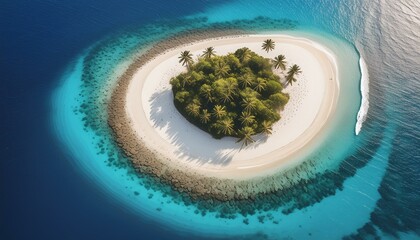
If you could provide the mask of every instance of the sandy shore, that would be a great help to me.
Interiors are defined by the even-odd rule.
[[[132,127],[149,148],[158,152],[175,164],[182,165],[187,168],[211,176],[227,178],[246,178],[255,176],[280,167],[290,160],[292,155],[303,147],[322,129],[333,109],[338,89],[337,84],[334,63],[325,53],[321,47],[306,39],[277,35],[260,36],[256,35],[245,36],[223,39],[214,39],[186,46],[182,46],[158,56],[140,69],[134,76],[129,86],[126,101],[127,114],[132,123]],[[290,93],[290,101],[281,113],[282,119],[274,125],[273,134],[267,138],[261,134],[256,136],[257,142],[241,149],[241,144],[236,143],[237,139],[228,137],[218,140],[188,122],[176,109],[173,103],[173,96],[169,79],[186,70],[178,62],[179,53],[184,50],[190,50],[195,57],[201,54],[204,49],[213,45],[217,54],[226,54],[244,46],[265,57],[273,58],[279,54],[284,54],[288,63],[300,65],[303,72],[293,86],[286,87],[284,91]],[[267,53],[261,49],[261,44],[266,38],[271,38],[277,43],[274,51]],[[278,75],[283,73],[278,69]]]
[[[260,192],[265,192],[282,188],[275,184],[265,187],[255,187],[255,178],[263,182],[270,178],[263,178],[289,166],[306,155],[310,150],[316,136],[327,123],[336,106],[339,86],[337,76],[337,66],[333,56],[328,50],[311,40],[283,35],[246,35],[207,39],[205,33],[194,39],[206,39],[181,46],[182,40],[156,47],[136,61],[119,82],[109,105],[110,125],[116,134],[116,140],[140,171],[150,173],[172,184],[177,188],[190,192],[194,196],[215,196],[219,199],[246,198]],[[229,137],[217,140],[188,122],[178,112],[173,104],[173,96],[169,82],[170,78],[186,70],[178,62],[179,53],[184,50],[190,50],[194,56],[200,55],[203,49],[212,45],[218,54],[225,54],[245,46],[265,57],[272,58],[280,54],[285,54],[288,64],[298,64],[303,72],[294,85],[283,89],[290,94],[290,101],[281,113],[282,119],[273,126],[273,134],[268,137],[256,135],[257,142],[245,148]],[[274,51],[267,53],[261,50],[261,42],[269,37],[277,43]],[[216,184],[219,188],[210,187]],[[227,35],[237,34],[231,32]],[[223,32],[218,35],[224,36]]]

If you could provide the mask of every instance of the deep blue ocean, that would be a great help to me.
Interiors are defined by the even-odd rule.
[[[2,109],[0,139],[0,239],[342,239],[420,239],[420,2],[415,0],[378,2],[362,0],[283,1],[275,0],[191,1],[175,0],[147,1],[123,0],[119,1],[77,0],[70,1],[4,0],[0,2],[0,105]],[[303,200],[295,198],[301,196],[299,188],[292,189],[293,194],[284,196],[288,211],[275,209],[246,217],[241,216],[231,219],[212,213],[205,215],[203,210],[193,204],[165,196],[162,189],[144,179],[133,180],[128,166],[103,163],[103,153],[94,154],[79,147],[92,140],[92,134],[74,131],[71,126],[81,123],[73,108],[81,102],[70,94],[77,93],[83,64],[108,68],[123,61],[123,56],[139,43],[149,43],[181,31],[209,26],[215,23],[252,28],[258,31],[299,31],[315,33],[334,42],[337,38],[355,51],[340,58],[348,57],[350,70],[357,62],[353,61],[355,56],[362,55],[369,72],[369,109],[360,134],[352,137],[347,156],[331,156],[335,163],[323,169],[305,189],[316,188],[320,191],[307,191]],[[92,77],[101,78],[110,74],[105,70]],[[101,53],[109,53],[110,58],[101,58]],[[329,156],[324,148],[320,157]],[[75,141],[81,133],[85,138]]]

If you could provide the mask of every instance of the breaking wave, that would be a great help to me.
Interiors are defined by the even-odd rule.
[[[359,63],[361,74],[360,93],[361,91],[361,103],[360,108],[357,115],[357,121],[355,127],[355,134],[357,135],[360,133],[363,123],[366,119],[369,107],[369,76],[367,66],[363,58],[361,56],[359,62]]]

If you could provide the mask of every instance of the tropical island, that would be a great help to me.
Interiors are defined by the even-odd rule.
[[[115,134],[116,141],[138,171],[150,174],[195,197],[213,198],[221,200],[242,199],[282,188],[290,183],[281,180],[282,171],[295,162],[299,162],[315,146],[336,107],[339,89],[335,61],[327,49],[309,39],[284,35],[239,35],[221,32],[218,38],[213,32],[208,35],[186,35],[154,45],[151,50],[143,54],[125,71],[113,93],[109,107],[109,123]],[[236,142],[243,139],[243,145]]]
[[[187,120],[218,139],[227,136],[237,137],[245,146],[254,141],[253,135],[260,133],[271,134],[273,124],[280,119],[280,111],[289,100],[289,95],[282,92],[283,87],[280,81],[280,76],[273,73],[273,68],[285,70],[286,66],[285,56],[280,54],[272,60],[259,55],[245,47],[239,48],[235,52],[222,56],[217,56],[214,47],[207,47],[195,64],[192,58],[192,54],[188,51],[182,51],[178,61],[187,67],[187,71],[172,78],[170,82],[173,90],[175,106]],[[296,80],[295,76],[301,72],[297,64],[290,67],[286,79]],[[274,49],[275,43],[270,38],[262,43],[262,48],[268,52]]]

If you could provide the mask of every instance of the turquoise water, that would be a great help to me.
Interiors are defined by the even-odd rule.
[[[385,194],[383,181],[389,174],[390,164],[398,158],[393,148],[397,133],[401,131],[401,121],[407,116],[395,109],[397,102],[393,99],[404,91],[410,92],[411,81],[404,88],[396,88],[392,77],[395,73],[384,70],[389,64],[383,47],[378,48],[370,41],[388,39],[376,31],[370,32],[373,23],[380,22],[382,32],[390,26],[371,10],[381,9],[384,15],[392,13],[389,9],[396,6],[359,2],[351,5],[341,1],[318,3],[297,2],[288,4],[271,1],[265,1],[255,6],[251,1],[235,1],[230,3],[213,6],[200,13],[190,15],[184,20],[177,23],[160,22],[133,30],[125,30],[100,41],[90,47],[71,64],[61,79],[61,85],[54,91],[52,100],[53,106],[52,115],[55,133],[72,155],[72,161],[81,172],[104,192],[106,197],[142,218],[161,224],[178,234],[212,237],[265,237],[273,239],[290,237],[296,239],[339,239],[347,236],[352,237],[381,236],[386,238],[401,231],[416,231],[413,227],[402,229],[395,226],[389,227],[376,212]],[[280,197],[266,205],[258,203],[259,209],[253,214],[245,216],[233,213],[223,215],[223,204],[208,211],[198,203],[193,203],[168,188],[152,181],[146,176],[137,176],[112,142],[106,120],[106,89],[113,85],[113,81],[121,72],[115,68],[124,68],[136,54],[132,51],[140,46],[145,48],[157,40],[186,29],[204,28],[213,22],[228,24],[239,25],[259,32],[282,33],[309,37],[329,47],[335,54],[339,62],[340,96],[337,111],[331,125],[319,139],[318,147],[305,159],[307,163],[289,173],[297,183],[291,186]],[[370,75],[371,89],[370,93],[371,105],[367,120],[358,136],[354,134],[357,113],[361,103],[359,59],[361,55],[366,60]],[[252,19],[261,16],[282,20],[274,22],[268,19],[243,22],[232,22],[243,18]],[[409,80],[416,72],[408,64],[406,74]],[[387,42],[385,50],[392,49],[392,42]],[[384,54],[384,58],[378,59],[376,53]],[[415,235],[398,235],[409,239]],[[419,109],[408,104],[415,113]],[[298,182],[302,177],[311,181]],[[262,197],[257,202],[269,201]],[[415,61],[408,55],[407,61]]]

